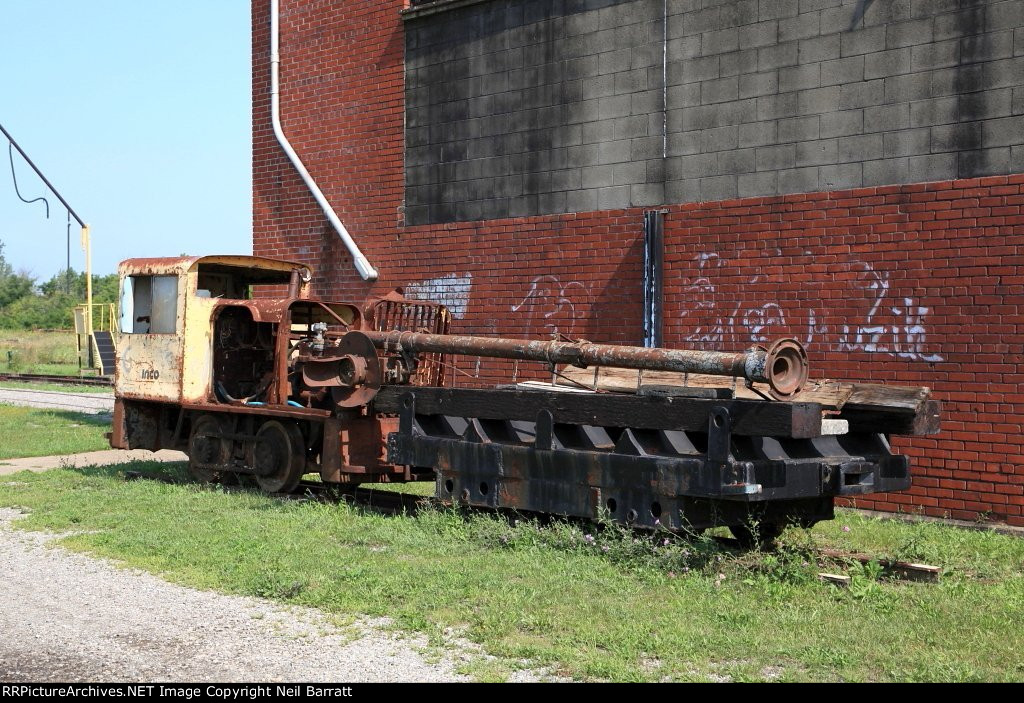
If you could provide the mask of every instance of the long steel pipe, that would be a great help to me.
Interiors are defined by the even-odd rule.
[[[382,332],[368,331],[363,333],[381,350],[467,355],[566,364],[581,367],[600,366],[661,371],[685,372],[743,378],[753,382],[768,382],[773,396],[780,399],[792,397],[801,390],[808,376],[808,361],[802,346],[794,339],[780,339],[767,348],[756,348],[736,353],[594,344],[587,342],[567,342],[434,334],[394,331]]]

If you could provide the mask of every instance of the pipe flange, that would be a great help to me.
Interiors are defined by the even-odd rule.
[[[789,400],[801,392],[808,378],[809,372],[809,365],[806,353],[803,347],[795,338],[783,338],[772,343],[766,353],[765,360],[764,375],[769,385],[771,396],[778,400]]]

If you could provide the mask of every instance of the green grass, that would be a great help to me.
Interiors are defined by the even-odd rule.
[[[110,448],[104,436],[110,429],[110,417],[61,411],[0,405],[0,459],[68,454],[106,449]]]
[[[399,483],[363,484],[362,488],[367,489],[401,493],[424,496],[433,496],[435,491],[434,481],[417,481],[419,482]]]
[[[54,331],[48,332],[38,332],[14,330],[0,330],[0,373],[30,373],[64,375],[73,375],[79,372],[75,334],[71,332]]]
[[[416,516],[381,517],[351,506],[276,500],[253,493],[122,479],[123,468],[183,472],[181,465],[144,465],[26,474],[0,479],[0,506],[22,506],[32,512],[17,524],[32,530],[77,531],[60,542],[70,548],[121,560],[179,583],[318,607],[333,614],[391,615],[399,627],[424,632],[440,647],[445,629],[453,626],[499,659],[470,663],[466,670],[480,678],[501,679],[524,662],[575,678],[606,680],[707,680],[726,676],[734,680],[1024,680],[1024,540],[988,532],[966,531],[935,524],[907,524],[842,513],[837,521],[808,530],[789,529],[778,553],[736,555],[705,539],[689,542],[664,534],[655,539],[619,530],[509,520],[489,514],[463,515],[451,510],[427,510]],[[869,566],[815,563],[814,549],[824,546],[927,561],[948,569],[939,585],[886,582]],[[854,576],[848,590],[820,583],[815,574],[826,566],[830,572],[845,568]]]
[[[39,390],[56,391],[74,393],[92,393],[113,395],[113,388],[109,386],[47,383],[8,381],[1,381],[0,388],[4,388],[24,390]]]

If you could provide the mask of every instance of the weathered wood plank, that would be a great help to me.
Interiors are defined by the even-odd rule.
[[[838,417],[849,421],[850,432],[873,432],[897,435],[937,435],[941,429],[941,401],[926,400],[914,415],[896,411],[885,412],[878,408],[848,406],[843,409]]]
[[[597,373],[596,386],[599,390],[624,393],[636,393],[639,388],[642,394],[645,388],[674,386],[680,387],[729,390],[737,398],[762,400],[764,396],[758,394],[758,390],[766,396],[769,391],[768,385],[763,383],[753,383],[754,390],[747,388],[743,380],[711,375],[652,371],[644,371],[638,385],[638,370],[611,368],[600,368]],[[853,384],[826,380],[810,380],[796,401],[818,403],[829,409],[840,409],[853,390]],[[567,378],[556,378],[556,385],[594,388],[595,382],[595,370],[564,366],[559,372]]]
[[[809,380],[804,390],[794,400],[798,402],[812,402],[821,404],[826,409],[840,410],[851,406],[861,410],[878,410],[889,413],[918,414],[930,396],[930,388],[867,383],[839,382],[827,379]],[[754,390],[746,388],[742,380],[708,375],[645,371],[640,377],[638,370],[602,368],[596,372],[596,389],[613,392],[636,393],[639,387],[641,395],[646,387],[662,388],[675,386],[731,390],[736,398],[759,399],[763,397],[755,391],[768,394],[767,384],[753,383]],[[595,386],[595,370],[566,367],[559,372],[568,379],[555,379],[558,385],[583,385],[591,388]]]
[[[647,396],[606,393],[567,393],[536,390],[512,390],[387,386],[380,390],[373,402],[375,412],[398,413],[402,410],[402,398],[408,393],[415,393],[417,413],[496,419],[534,420],[541,409],[550,411],[556,423],[617,427],[706,431],[712,407],[726,407],[730,413],[733,433],[741,435],[805,438],[821,436],[822,406],[815,403],[785,403],[739,399],[713,399]]]
[[[926,387],[910,387],[876,384],[854,384],[850,395],[843,408],[884,408],[888,410],[912,415],[917,413],[921,406],[930,397],[930,389]]]
[[[839,411],[839,417],[849,422],[851,432],[879,432],[897,435],[931,435],[939,432],[941,405],[930,399],[930,388],[858,383],[842,383],[825,379],[809,381],[806,388],[795,400],[820,404],[825,409]],[[704,375],[645,371],[641,378],[637,370],[602,368],[597,370],[566,367],[560,372],[573,381],[557,379],[557,385],[577,383],[612,392],[636,394],[639,386],[642,395],[647,385],[662,389],[672,385],[733,391],[737,399],[761,399],[758,394],[734,379]],[[765,384],[754,384],[755,388],[767,394]]]
[[[899,579],[937,583],[942,575],[942,568],[937,566],[895,560],[881,559],[865,554],[843,552],[838,550],[824,549],[821,554],[828,557],[842,559],[852,559],[864,564],[875,562],[888,574]]]
[[[818,573],[818,577],[821,581],[843,587],[848,587],[852,581],[850,576],[839,574],[834,574],[823,572]]]

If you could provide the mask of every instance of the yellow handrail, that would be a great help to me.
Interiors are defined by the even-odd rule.
[[[88,334],[92,331],[108,331],[116,336],[119,332],[116,313],[115,304],[111,303],[93,303],[92,305],[82,304],[75,306],[75,332],[81,334]],[[88,312],[91,307],[92,312],[90,324]]]

